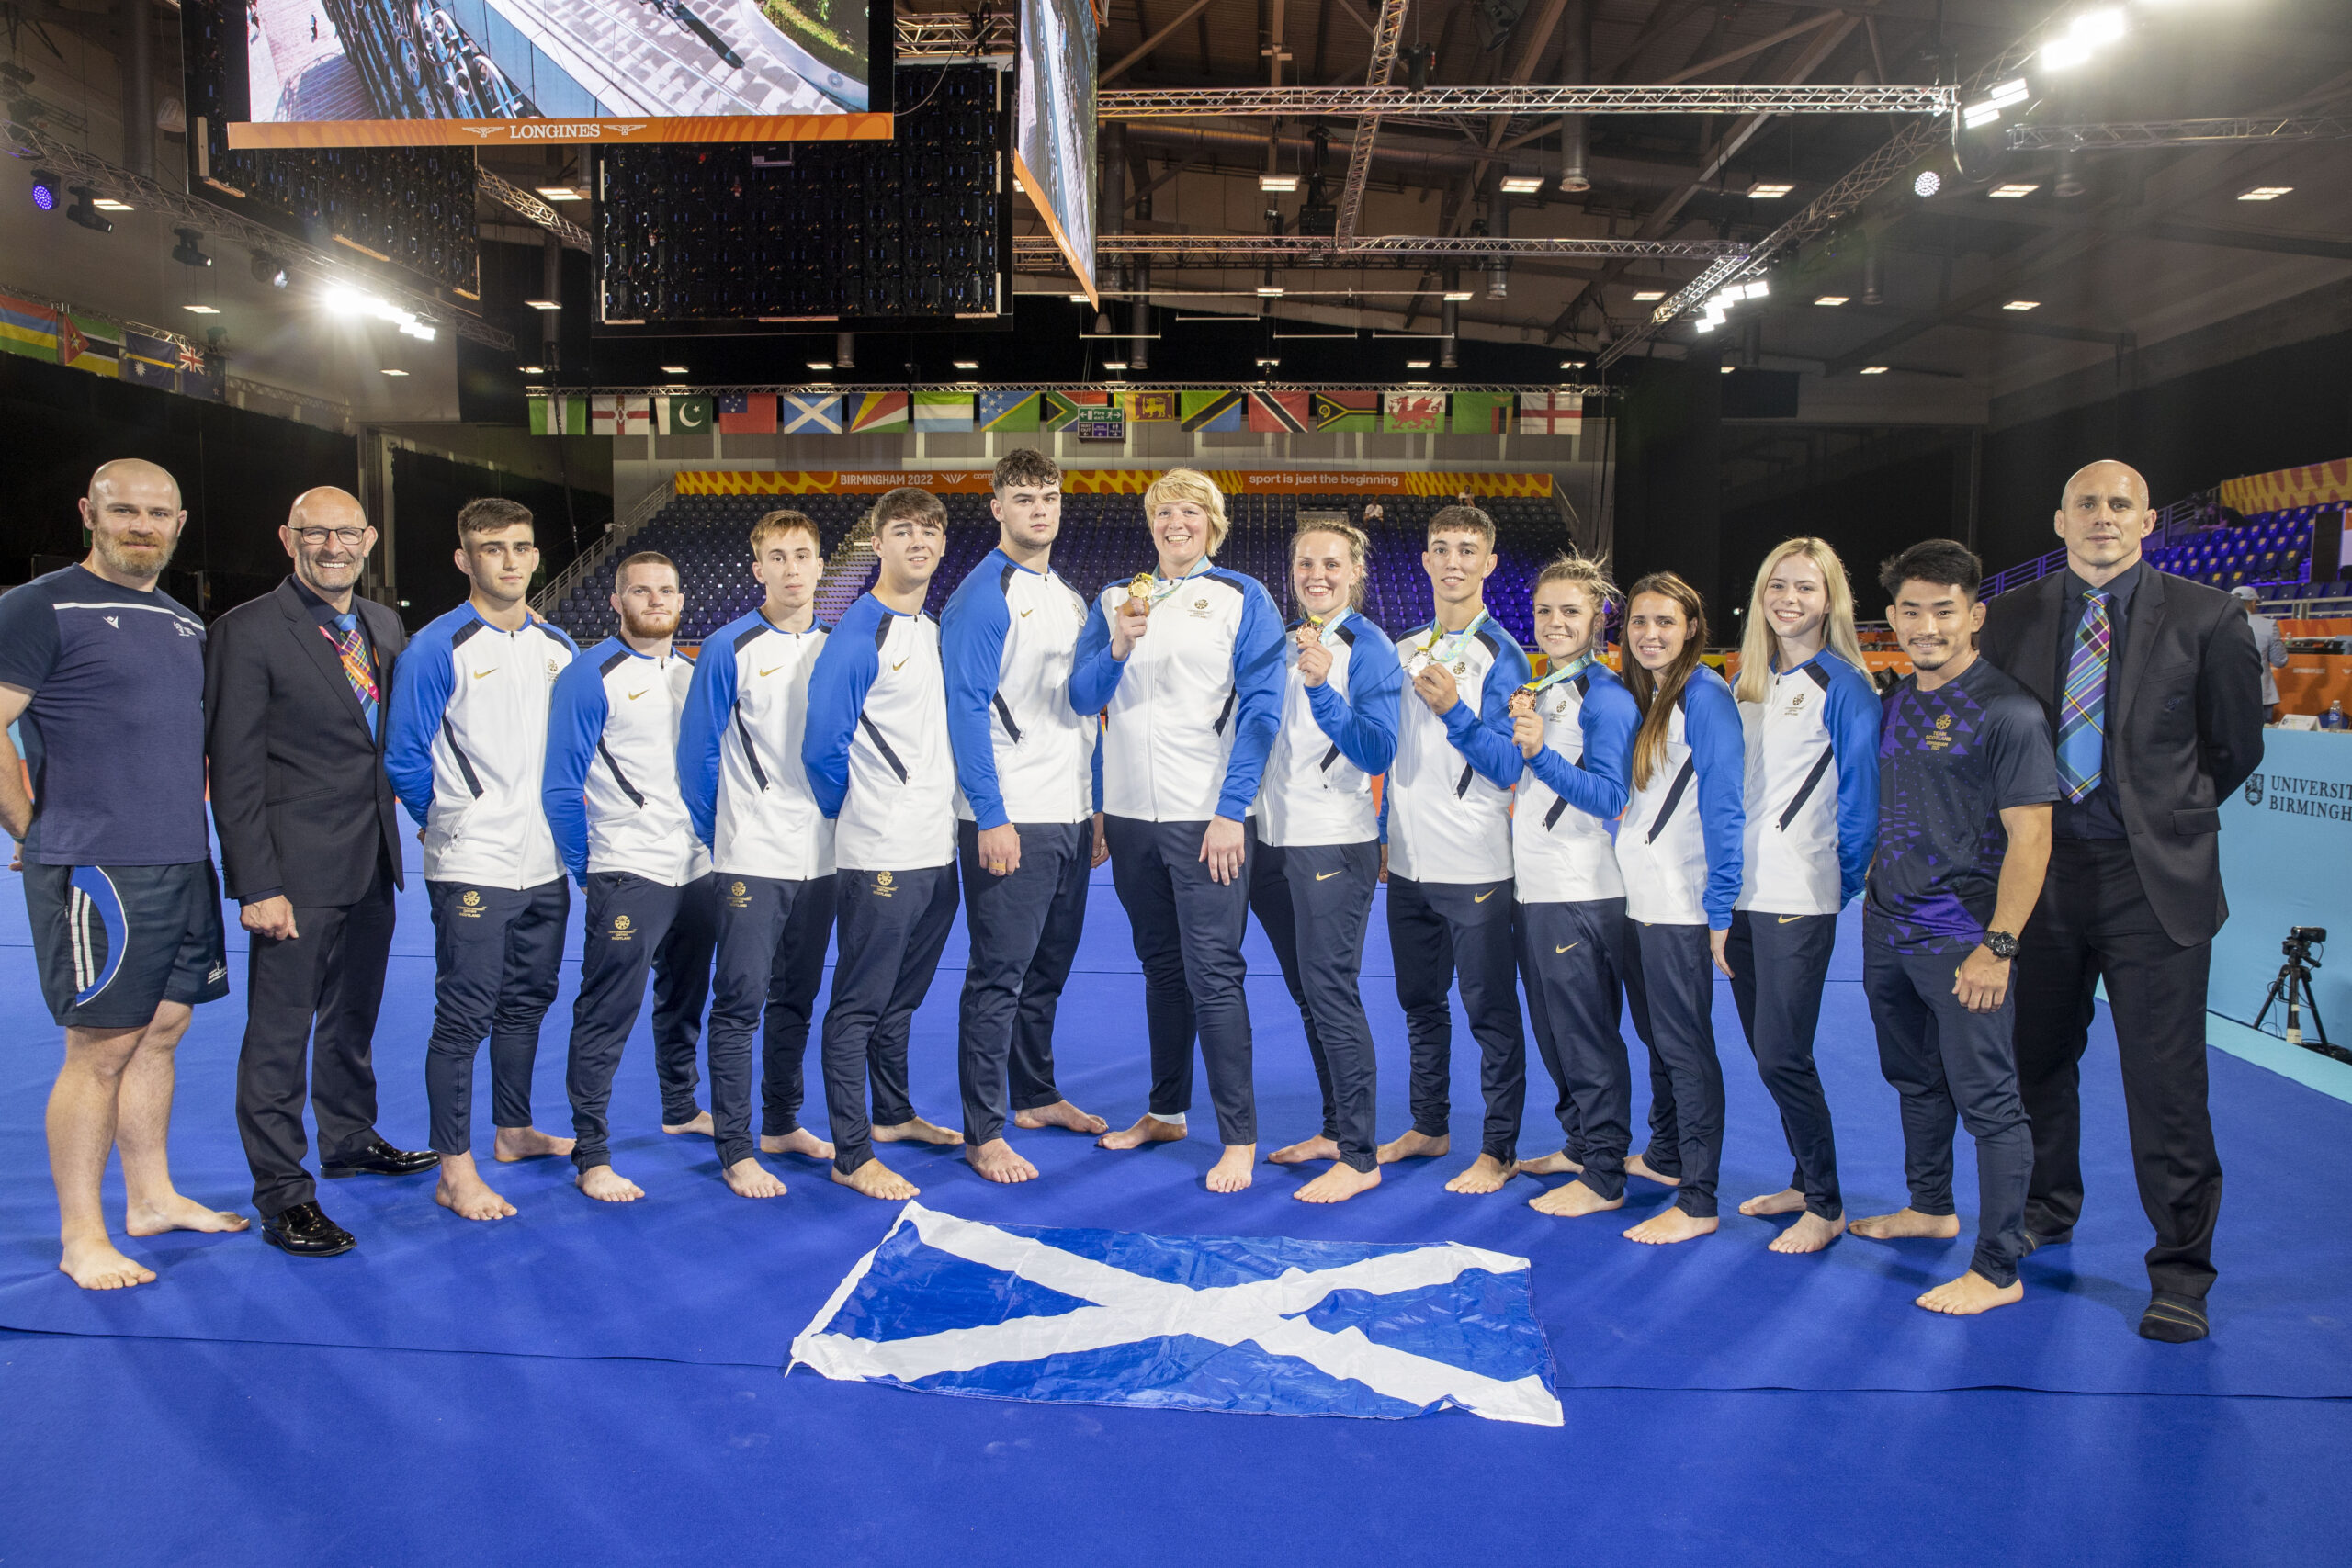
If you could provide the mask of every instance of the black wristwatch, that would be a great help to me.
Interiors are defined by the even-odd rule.
[[[2006,961],[2014,958],[2018,950],[2019,943],[2017,936],[2004,931],[1987,931],[1982,944],[1996,958]]]

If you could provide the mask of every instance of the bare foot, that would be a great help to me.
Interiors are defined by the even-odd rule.
[[[104,1235],[64,1243],[59,1266],[77,1285],[85,1290],[114,1290],[152,1282],[158,1277],[151,1270],[122,1255]]]
[[[1026,1130],[1056,1127],[1089,1135],[1098,1135],[1107,1131],[1108,1123],[1103,1118],[1082,1111],[1065,1100],[1047,1105],[1016,1111],[1013,1118],[1015,1126]]]
[[[489,1221],[513,1216],[518,1211],[481,1179],[470,1153],[455,1155],[444,1154],[439,1166],[439,1177],[434,1196],[435,1201],[468,1220]]]
[[[1718,1229],[1719,1222],[1715,1217],[1697,1218],[1671,1206],[1649,1219],[1622,1233],[1627,1239],[1647,1245],[1671,1245],[1712,1234]]]
[[[1040,1174],[1035,1167],[1014,1150],[1005,1139],[999,1137],[967,1148],[966,1158],[976,1171],[989,1180],[1008,1185],[1035,1179]]]
[[[1784,1254],[1815,1253],[1824,1250],[1846,1230],[1846,1222],[1841,1218],[1833,1222],[1807,1212],[1770,1243],[1768,1250]]]
[[[1583,1165],[1570,1159],[1565,1151],[1559,1151],[1532,1159],[1518,1161],[1517,1170],[1520,1174],[1531,1176],[1563,1174],[1581,1174],[1585,1168]]]
[[[517,1128],[497,1128],[493,1146],[494,1158],[501,1163],[513,1163],[538,1157],[567,1156],[574,1150],[575,1139],[547,1134],[531,1126]]]
[[[786,1184],[759,1164],[755,1158],[748,1156],[723,1169],[722,1175],[728,1185],[736,1194],[749,1198],[763,1199],[783,1196],[786,1191]]]
[[[1887,1240],[1912,1238],[1951,1239],[1960,1234],[1957,1215],[1928,1215],[1907,1207],[1892,1213],[1852,1220],[1849,1227],[1853,1235],[1868,1239]]]
[[[1237,1192],[1246,1189],[1253,1182],[1256,1145],[1226,1146],[1223,1153],[1205,1179],[1208,1190],[1220,1193]]]
[[[1113,1150],[1125,1150],[1138,1147],[1147,1144],[1183,1140],[1187,1134],[1186,1126],[1164,1122],[1147,1113],[1128,1129],[1097,1138],[1098,1147]]]
[[[882,1166],[878,1160],[870,1158],[853,1172],[844,1174],[837,1169],[831,1172],[831,1180],[866,1196],[882,1200],[901,1201],[918,1196],[919,1189]]]
[[[1529,1201],[1529,1206],[1540,1213],[1559,1217],[1574,1217],[1622,1208],[1624,1201],[1622,1195],[1614,1200],[1603,1200],[1592,1190],[1578,1179],[1545,1191]]]
[[[871,1139],[876,1143],[910,1142],[937,1146],[957,1146],[964,1143],[963,1134],[937,1126],[918,1116],[904,1122],[888,1126],[876,1125],[871,1128]]]
[[[1409,1129],[1406,1134],[1378,1147],[1375,1152],[1376,1163],[1385,1165],[1410,1158],[1439,1157],[1450,1152],[1450,1136],[1442,1135],[1432,1137]]]
[[[1624,1164],[1624,1173],[1630,1177],[1637,1177],[1665,1187],[1675,1188],[1680,1185],[1679,1178],[1661,1175],[1649,1166],[1642,1155],[1634,1155],[1628,1157]]]
[[[1515,1171],[1515,1162],[1500,1161],[1482,1152],[1472,1164],[1446,1184],[1446,1190],[1464,1194],[1487,1194],[1498,1191],[1510,1179]]]
[[[628,1202],[645,1197],[644,1190],[632,1181],[621,1176],[610,1165],[599,1165],[577,1175],[575,1180],[580,1190],[590,1198],[609,1202]]]
[[[661,1130],[665,1134],[674,1135],[695,1135],[714,1136],[714,1124],[710,1111],[703,1111],[686,1122],[679,1123],[663,1122]]]
[[[211,1210],[175,1192],[159,1200],[132,1203],[127,1206],[125,1230],[131,1236],[149,1236],[175,1229],[211,1233],[240,1232],[248,1228],[249,1222],[243,1216]]]
[[[1322,1204],[1340,1202],[1378,1186],[1382,1180],[1377,1166],[1367,1171],[1360,1171],[1335,1159],[1329,1168],[1292,1194],[1296,1201]]]
[[[1775,1192],[1752,1198],[1742,1202],[1737,1211],[1740,1214],[1754,1217],[1802,1212],[1804,1207],[1804,1198],[1802,1191],[1793,1187]]]
[[[835,1152],[832,1145],[804,1128],[797,1128],[791,1133],[780,1135],[761,1134],[757,1143],[761,1153],[772,1155],[790,1154],[820,1160],[831,1160]]]
[[[1915,1304],[1930,1311],[1950,1315],[1975,1315],[2005,1304],[2012,1304],[2021,1300],[2023,1293],[2021,1279],[2003,1290],[1973,1269],[1959,1278],[1934,1288],[1915,1299]]]
[[[1340,1156],[1340,1149],[1335,1140],[1319,1134],[1278,1149],[1268,1156],[1269,1163],[1287,1165],[1324,1161],[1336,1161]]]

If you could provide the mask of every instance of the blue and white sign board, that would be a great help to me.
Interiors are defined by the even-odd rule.
[[[2235,795],[2222,804],[2221,852],[2229,918],[2214,941],[2207,1006],[2225,1018],[2251,1024],[2283,961],[2280,944],[2292,926],[2328,928],[2336,959],[2324,964],[2313,978],[2314,994],[2333,1042],[2352,1046],[2352,734],[2271,729],[2264,731],[2264,761]],[[2264,1027],[2273,1034],[2283,1025],[2282,1009],[2274,1005]]]
[[[1103,1230],[980,1224],[907,1203],[878,1247],[854,1268],[793,1346],[789,1371],[806,1364],[830,1379],[886,1383],[923,1392],[1010,1400],[1287,1415],[1401,1418],[1454,1406],[1492,1420],[1562,1426],[1549,1344],[1534,1314],[1529,1260],[1462,1245],[1360,1244],[1271,1237],[1166,1236]]]

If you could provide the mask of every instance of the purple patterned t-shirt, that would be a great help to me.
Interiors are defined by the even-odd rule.
[[[1865,901],[1865,936],[1907,953],[1965,953],[1981,942],[1993,911],[2007,838],[1998,815],[2005,808],[2055,801],[2060,794],[2047,718],[2033,696],[1981,656],[1956,678],[1929,692],[1919,691],[1915,676],[1899,682],[1883,702],[1880,750],[1880,829]]]

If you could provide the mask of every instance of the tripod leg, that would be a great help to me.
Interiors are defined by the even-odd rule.
[[[2271,1005],[2278,999],[2282,985],[2286,983],[2289,977],[2288,970],[2282,968],[2280,975],[2274,979],[2266,994],[2265,999],[2253,1024],[2254,1029],[2260,1030]]]
[[[2301,977],[2305,1007],[2309,1010],[2319,1043],[2324,1045],[2330,1043],[2308,976]]]

